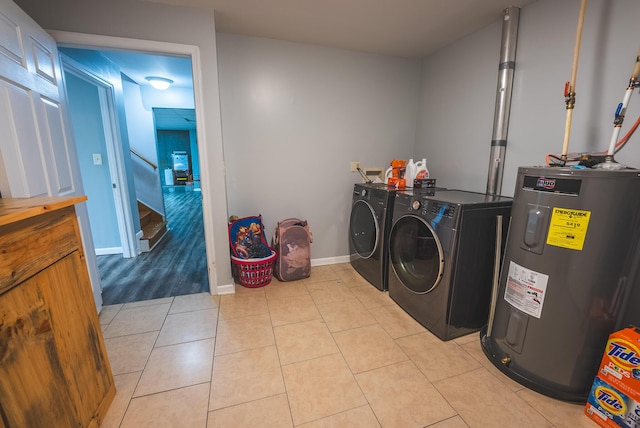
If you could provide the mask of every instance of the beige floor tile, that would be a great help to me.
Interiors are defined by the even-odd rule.
[[[330,331],[335,332],[353,328],[356,328],[368,325],[376,324],[376,320],[362,304],[354,297],[330,303],[318,304],[317,306]]]
[[[199,340],[212,338],[216,336],[218,313],[218,309],[208,309],[189,312],[176,313],[168,315],[158,337],[155,346],[158,347]]]
[[[402,361],[408,360],[408,357],[379,324],[367,326],[338,332],[333,334],[335,340],[350,368],[353,373],[359,373]]]
[[[105,330],[104,337],[107,338],[160,330],[170,307],[170,302],[158,305],[142,306],[131,308],[122,308]]]
[[[429,426],[429,428],[468,428],[468,426],[463,420],[463,419],[458,416],[453,417],[445,420],[434,424]]]
[[[277,326],[306,321],[320,318],[320,314],[311,296],[307,293],[306,295],[302,295],[291,297],[285,299],[269,300],[269,311],[271,318],[272,325]]]
[[[217,356],[232,353],[273,345],[275,343],[271,319],[268,313],[264,313],[259,315],[228,319],[219,321],[216,339],[215,355]]]
[[[298,426],[301,428],[335,428],[339,427],[360,428],[379,428],[380,426],[370,406],[366,405],[315,421]]]
[[[147,306],[159,305],[163,304],[172,303],[175,297],[165,297],[167,298],[162,298],[140,301],[134,302],[130,302],[123,305],[123,309],[129,309]]]
[[[340,352],[332,336],[323,320],[313,320],[310,321],[275,327],[274,331],[276,343],[281,365],[307,360]]]
[[[172,314],[184,312],[219,308],[220,296],[212,295],[209,293],[200,293],[196,294],[184,295],[175,297],[168,314]]]
[[[285,389],[277,353],[275,346],[270,346],[232,354],[222,355],[214,359],[209,409],[213,410],[231,406],[284,393]]]
[[[276,299],[284,299],[309,294],[302,281],[283,282],[277,281],[272,281],[272,283],[265,288],[265,293],[268,303]]]
[[[370,309],[370,312],[373,316],[388,333],[394,339],[428,331],[416,321],[400,307],[394,304],[393,305]]]
[[[353,271],[345,271],[340,273],[339,277],[348,288],[357,287],[368,286],[372,287],[374,286],[370,283],[356,271],[352,270]]]
[[[488,428],[493,427],[501,428],[508,427],[553,427],[550,422],[495,377],[483,367],[470,372],[434,383],[434,385],[470,427]]]
[[[355,271],[350,263],[351,262],[346,262],[342,263],[338,263],[330,265],[331,269],[338,274],[342,272],[349,271]]]
[[[151,332],[105,339],[105,344],[112,372],[115,375],[141,371],[144,369],[159,332],[155,331]]]
[[[351,291],[362,304],[368,309],[384,306],[395,305],[395,303],[389,296],[388,292],[384,292],[369,284],[367,285],[354,287],[350,289]]]
[[[188,427],[193,428],[207,428],[207,410],[209,387],[208,383],[201,384],[146,396],[132,399],[124,417],[121,428],[157,427],[162,428]]]
[[[152,352],[135,392],[135,397],[193,385],[210,381],[212,367],[214,344],[214,338],[204,340],[156,348]]]
[[[282,367],[284,377],[294,424],[297,425],[312,421],[364,405],[366,401],[346,363],[339,353],[293,364]]]
[[[309,277],[302,280],[300,280],[306,284],[317,282],[321,282],[338,279],[338,276],[329,264],[322,266],[313,266],[311,269],[311,274]]]
[[[412,362],[405,361],[355,375],[355,376],[378,420],[383,427],[396,427],[400,428],[421,427],[452,417],[456,412],[445,400],[429,381],[422,374]]]
[[[319,282],[307,284],[306,287],[315,303],[320,304],[344,300],[345,299],[352,298],[353,296],[347,287],[339,280],[333,280],[329,281]]]
[[[120,310],[124,304],[117,304],[115,305],[111,305],[103,306],[100,312],[99,316],[99,320],[101,325],[108,324],[110,323]]]
[[[220,319],[228,319],[268,313],[268,309],[266,297],[263,289],[253,290],[248,291],[242,287],[236,287],[237,293],[235,294],[224,295],[220,296],[220,310],[219,308]]]
[[[524,388],[524,386],[516,382],[498,370],[486,356],[483,351],[479,340],[466,343],[462,347],[465,351],[479,362],[493,375],[497,378],[512,391],[518,391]]]
[[[282,428],[293,427],[286,393],[242,404],[209,412],[208,426],[212,427],[255,428],[253,427],[270,428]]]
[[[116,394],[113,401],[110,406],[100,427],[101,428],[116,428],[120,427],[121,422],[128,407],[137,383],[142,372],[135,372],[119,375],[114,375],[114,379],[116,390]]]
[[[473,342],[479,342],[480,340],[480,333],[478,332],[472,332],[472,333],[453,339],[454,342],[460,345],[462,345]]]
[[[442,341],[431,333],[427,331],[423,333],[418,334],[397,339],[396,342],[430,381],[433,382],[463,373],[481,367],[481,364],[465,351],[454,341]]]
[[[570,403],[550,398],[529,389],[523,389],[515,393],[540,413],[557,428],[592,428],[595,423],[584,414],[585,404]]]

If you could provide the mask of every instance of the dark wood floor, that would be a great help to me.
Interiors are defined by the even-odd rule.
[[[179,186],[172,192],[165,189],[164,194],[166,214],[169,230],[165,236],[151,252],[143,253],[137,257],[126,259],[119,255],[110,255],[98,256],[98,267],[103,287],[102,294],[104,305],[124,303],[205,292],[209,292],[202,212],[202,196],[200,191],[186,191]]]

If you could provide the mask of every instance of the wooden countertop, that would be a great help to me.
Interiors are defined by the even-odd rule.
[[[0,226],[40,215],[49,212],[61,209],[84,201],[88,198],[83,195],[79,196],[57,197],[14,198],[8,198],[6,199],[0,198]]]

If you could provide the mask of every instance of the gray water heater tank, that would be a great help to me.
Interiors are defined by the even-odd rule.
[[[640,170],[632,169],[617,170],[537,167],[520,167],[518,174],[506,247],[498,286],[494,290],[489,322],[481,332],[481,342],[484,353],[496,367],[516,381],[540,393],[563,400],[582,402],[586,400],[599,365],[609,334],[621,327],[629,298],[635,294],[638,257],[637,250],[640,226]]]

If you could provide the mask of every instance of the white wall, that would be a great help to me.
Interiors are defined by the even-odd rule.
[[[362,166],[387,166],[393,157],[406,158],[411,156],[414,145],[420,71],[420,61],[374,55],[273,40],[218,33],[218,55],[229,212],[242,217],[262,213],[269,240],[277,221],[292,217],[307,218],[314,236],[312,260],[348,255],[348,222],[352,195],[353,183],[361,181],[359,174],[349,172],[350,161],[360,161]]]
[[[152,110],[144,108],[140,86],[126,78],[123,78],[123,89],[127,127],[130,148],[135,150],[154,164],[158,166],[158,158],[156,144],[155,128]],[[164,205],[160,180],[160,170],[155,169],[138,157],[130,154],[135,180],[135,189],[138,200],[158,213],[164,215]]]
[[[432,175],[442,186],[484,192],[486,186],[497,81],[502,20],[499,16],[495,23],[426,58],[423,65],[419,123],[415,152],[421,156],[425,152]],[[546,153],[561,153],[566,113],[563,92],[565,82],[570,79],[580,0],[540,0],[521,10],[511,115],[502,191],[503,195],[513,195],[518,166],[544,165]],[[576,87],[577,98],[573,121],[569,152],[606,151],[613,128],[613,114],[626,89],[639,46],[637,27],[640,14],[640,3],[636,0],[590,0],[587,5]],[[618,161],[634,167],[640,167],[639,133],[616,157]],[[632,98],[623,129],[623,135],[640,114],[640,101],[637,89]]]
[[[65,73],[65,81],[69,105],[69,113],[71,118],[84,191],[88,198],[86,203],[95,249],[98,254],[122,253],[122,244],[119,231],[109,166],[109,162],[101,113],[98,89],[92,84],[70,73]],[[93,154],[99,154],[102,159],[102,164],[96,165],[93,160]]]

